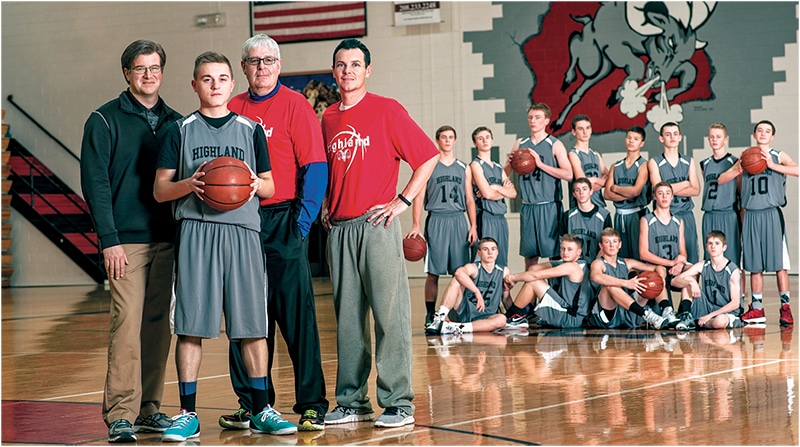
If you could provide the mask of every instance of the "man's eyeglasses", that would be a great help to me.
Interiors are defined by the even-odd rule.
[[[130,69],[132,72],[138,75],[143,75],[147,70],[148,72],[148,69],[151,74],[157,74],[161,72],[162,68],[160,65],[154,65],[149,67],[141,66],[137,66]]]
[[[272,65],[276,63],[278,59],[274,57],[268,56],[269,57],[259,58],[252,57],[244,59],[246,63],[251,66],[258,66],[262,61],[266,65]]]

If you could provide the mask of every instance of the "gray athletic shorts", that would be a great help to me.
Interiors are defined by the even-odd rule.
[[[620,239],[622,243],[618,256],[625,258],[631,258],[637,260],[641,260],[639,250],[640,219],[646,212],[644,209],[634,213],[624,215],[617,212],[614,217],[614,228],[620,235]]]
[[[697,319],[710,313],[720,308],[720,307],[713,304],[702,296],[699,298],[692,299],[691,313],[694,318]],[[741,303],[739,308],[733,312],[724,314],[728,319],[728,323],[727,328],[736,328],[744,326],[740,319],[742,311]],[[741,296],[737,299],[741,300]]]
[[[693,264],[697,263],[699,259],[699,249],[696,223],[694,214],[691,210],[686,212],[681,212],[673,214],[680,219],[683,219],[684,223],[684,235],[687,254],[687,261]]]
[[[519,254],[526,258],[538,257],[551,258],[558,256],[560,251],[558,228],[558,223],[562,213],[562,207],[560,202],[549,202],[541,204],[522,204],[520,211],[520,247]]]
[[[480,238],[489,237],[494,238],[498,245],[498,256],[495,263],[500,266],[508,266],[509,229],[508,228],[508,223],[504,215],[498,215],[483,211],[479,211],[477,215],[478,234]],[[477,243],[472,246],[471,255],[473,259],[477,260],[477,253],[478,245]]]
[[[595,302],[588,319],[589,326],[606,329],[623,328],[635,329],[639,327],[644,321],[643,317],[639,316],[633,312],[620,306],[617,306],[611,319],[607,318],[606,313],[600,305],[599,302]]]
[[[427,244],[427,251],[424,272],[439,276],[448,274],[452,275],[458,268],[470,262],[470,248],[467,240],[469,229],[467,221],[463,212],[456,212],[452,213],[429,213],[426,221],[424,233]]]
[[[702,219],[702,240],[704,241],[710,231],[715,230],[723,232],[726,237],[727,250],[725,252],[725,257],[737,263],[737,265],[741,263],[741,238],[737,213],[732,210],[728,211],[713,211],[705,212]],[[704,250],[705,254],[703,259],[708,260],[709,256],[705,248],[705,242],[703,242]]]
[[[267,336],[267,280],[263,250],[259,232],[235,225],[189,220],[181,220],[179,240],[176,250],[176,280],[172,311],[173,334],[207,338],[219,338],[221,317],[224,309],[226,333],[229,339],[242,339],[263,338]]]
[[[763,210],[746,210],[743,221],[742,235],[743,269],[750,272],[774,272],[790,268],[789,258],[784,219],[781,210],[776,207]]]
[[[482,311],[478,311],[475,304],[470,300],[464,298],[456,308],[451,310],[450,315],[455,317],[455,321],[463,323],[466,323],[489,318],[496,314],[498,310],[499,304],[487,306],[486,310]]]
[[[548,288],[541,300],[534,309],[537,316],[546,324],[550,326],[562,328],[576,328],[582,325],[585,315],[569,315],[568,310],[571,303],[569,303],[551,288]]]

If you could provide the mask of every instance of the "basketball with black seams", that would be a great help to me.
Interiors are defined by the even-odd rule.
[[[202,188],[204,202],[214,209],[220,211],[228,211],[237,209],[249,201],[252,188],[251,170],[243,161],[232,157],[224,156],[212,160],[205,165],[203,169],[204,175],[198,179],[206,184]]]
[[[664,287],[664,283],[662,278],[656,271],[645,271],[638,274],[637,277],[645,287],[644,291],[639,294],[646,299],[656,299],[662,291]]]
[[[403,251],[405,259],[409,261],[415,262],[423,259],[427,252],[427,245],[425,240],[421,235],[416,235],[412,238],[403,238]]]
[[[740,157],[740,163],[743,170],[752,175],[757,175],[763,173],[767,167],[767,163],[762,154],[761,148],[757,147],[750,147],[744,151],[743,151]]]
[[[512,152],[511,166],[514,171],[521,175],[526,175],[532,173],[536,168],[536,160],[529,150],[525,149],[520,149]]]

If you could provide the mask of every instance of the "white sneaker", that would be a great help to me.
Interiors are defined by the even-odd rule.
[[[643,317],[645,321],[655,329],[657,330],[661,329],[664,325],[666,321],[665,317],[660,316],[648,308],[649,309],[645,309],[644,315]]]

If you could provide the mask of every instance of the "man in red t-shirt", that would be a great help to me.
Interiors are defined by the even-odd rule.
[[[402,248],[402,233],[397,216],[407,210],[430,176],[438,160],[438,151],[427,135],[396,100],[368,93],[365,82],[372,70],[369,49],[357,39],[345,39],[334,49],[332,71],[342,97],[341,101],[328,107],[323,116],[322,126],[329,167],[327,207],[323,207],[323,221],[329,229],[328,253],[338,327],[337,333],[338,357],[336,392],[337,407],[324,418],[327,425],[372,420],[373,410],[367,394],[367,384],[372,363],[370,326],[366,318],[371,307],[375,323],[378,405],[386,410],[375,422],[375,427],[398,427],[415,423],[411,368],[412,361],[411,340],[410,294]],[[408,163],[414,172],[406,186],[397,194],[400,159]]]
[[[308,233],[319,212],[327,181],[327,164],[319,121],[312,107],[303,95],[282,85],[279,80],[281,64],[279,45],[267,35],[257,34],[243,43],[241,66],[249,84],[248,90],[231,99],[227,108],[259,123],[266,133],[275,189],[273,197],[260,201],[261,234],[266,260],[268,280],[268,395],[271,406],[275,404],[275,390],[270,372],[273,364],[275,325],[279,326],[293,363],[295,375],[295,403],[292,410],[302,415],[297,429],[309,431],[324,429],[324,416],[328,408],[325,382],[321,363],[320,346],[311,273],[308,258]],[[230,344],[229,366],[232,384],[239,399],[240,409],[233,414],[220,416],[219,425],[229,429],[247,429],[250,425],[246,414],[250,409],[250,387],[239,343],[233,340]]]

